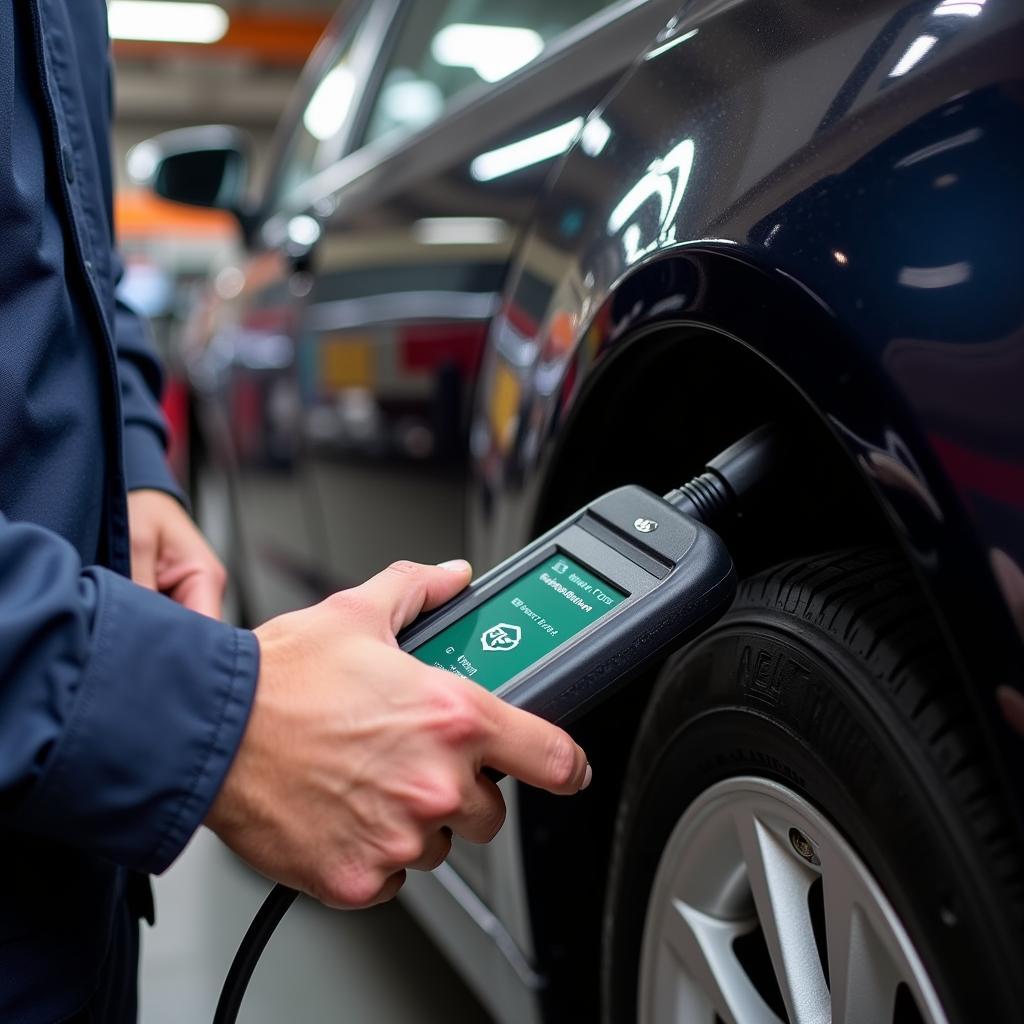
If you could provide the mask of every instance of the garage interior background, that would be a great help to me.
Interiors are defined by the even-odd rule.
[[[194,26],[178,17],[163,21],[158,2],[112,0],[109,6],[117,77],[117,113],[114,144],[118,189],[116,216],[120,243],[132,276],[133,297],[153,319],[161,349],[173,353],[175,335],[197,289],[224,268],[230,272],[241,254],[232,218],[214,211],[197,211],[160,201],[133,184],[125,166],[134,145],[158,133],[194,124],[225,123],[245,129],[252,136],[255,177],[265,169],[275,127],[306,58],[338,5],[336,0],[236,0],[219,4],[228,19],[223,35],[209,43],[129,38],[124,35],[186,37]],[[484,1022],[489,1018],[399,905],[355,914],[335,914],[308,901],[291,912],[265,955],[239,1018],[247,1024],[386,1021],[390,1024],[429,1024],[434,1021]],[[220,986],[238,941],[270,884],[252,874],[210,834],[201,832],[177,864],[156,883],[158,928],[143,930],[141,1024],[211,1020]]]

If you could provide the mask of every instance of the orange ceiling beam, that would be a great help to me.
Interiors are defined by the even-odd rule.
[[[331,19],[321,13],[291,13],[283,14],[231,11],[229,27],[223,39],[213,44],[189,44],[126,40],[115,40],[113,46],[115,57],[129,60],[178,55],[201,58],[222,59],[226,54],[247,56],[262,63],[289,66],[302,66]]]

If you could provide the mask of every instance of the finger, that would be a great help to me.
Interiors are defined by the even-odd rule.
[[[406,871],[403,869],[389,876],[382,887],[374,898],[364,906],[368,907],[373,906],[387,902],[391,900],[395,897],[406,881]]]
[[[398,561],[353,591],[380,610],[393,635],[414,620],[422,611],[434,608],[455,596],[468,584],[472,574],[471,566],[462,559],[433,566],[406,561]]]
[[[157,551],[155,542],[139,537],[131,537],[131,575],[133,582],[148,589],[157,590],[156,569],[156,559]]]
[[[180,567],[172,574],[166,574],[159,580],[160,590],[185,607],[204,615],[217,619],[221,618],[225,580],[223,572],[219,566],[200,566]]]
[[[590,784],[591,772],[585,753],[563,730],[534,715],[506,703],[478,687],[474,687],[483,714],[490,726],[481,751],[482,764],[534,786],[556,794],[572,795]]]
[[[506,809],[503,797],[497,785],[491,780],[483,776],[478,776],[472,792],[464,802],[460,812],[448,820],[452,830],[461,837],[473,843],[482,844],[488,843],[495,837],[505,821]]]
[[[199,613],[218,620],[222,618],[222,602],[223,590],[216,582],[206,575],[198,575],[190,580],[181,590],[180,594],[171,594],[183,606]]]
[[[452,830],[446,827],[432,834],[425,842],[423,855],[408,866],[412,869],[428,872],[433,871],[445,860],[451,851],[452,839]]]

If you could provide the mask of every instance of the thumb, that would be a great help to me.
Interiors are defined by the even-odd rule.
[[[471,581],[472,567],[464,560],[454,560],[432,566],[406,561],[396,562],[357,588],[361,595],[382,613],[391,632],[395,634],[415,619],[421,612],[433,609],[458,594]]]

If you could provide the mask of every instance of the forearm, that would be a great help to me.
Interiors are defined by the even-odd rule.
[[[139,870],[160,871],[172,861],[204,817],[231,762],[245,726],[258,672],[258,650],[253,635],[195,614],[108,571],[82,567],[73,549],[57,536],[34,526],[0,520],[0,820],[5,828],[69,841],[98,855]]]

